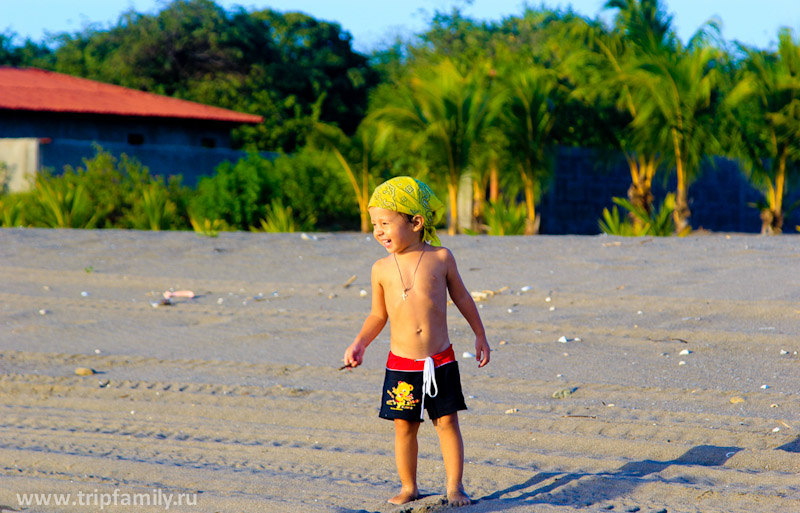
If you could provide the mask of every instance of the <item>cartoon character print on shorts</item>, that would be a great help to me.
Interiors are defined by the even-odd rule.
[[[419,399],[415,399],[412,393],[414,386],[403,381],[398,381],[397,386],[386,391],[392,399],[388,400],[387,403],[391,408],[390,409],[398,411],[413,409],[419,401]]]

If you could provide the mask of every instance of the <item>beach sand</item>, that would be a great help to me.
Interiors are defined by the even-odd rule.
[[[426,497],[406,506],[391,506],[384,501],[399,491],[394,463],[392,423],[377,418],[389,327],[370,345],[362,368],[340,371],[341,358],[368,313],[370,266],[386,251],[367,235],[223,233],[214,239],[187,232],[96,231],[3,229],[0,238],[0,508],[44,512],[124,512],[166,511],[164,500],[149,507],[122,504],[123,497],[187,494],[170,511],[235,512],[430,512],[443,510],[444,472],[435,431],[428,421],[420,429],[419,484]],[[466,450],[465,487],[476,502],[463,512],[799,512],[800,498],[800,236],[714,235],[644,240],[601,236],[441,237],[455,255],[468,290],[496,292],[478,303],[493,351],[491,364],[482,369],[461,354],[474,348],[470,329],[453,305],[449,311],[449,328],[470,410],[460,415]],[[17,494],[71,494],[67,505],[22,505]],[[171,306],[159,305],[164,290],[193,290],[196,298],[176,298]],[[78,366],[96,370],[95,376],[76,376]]]

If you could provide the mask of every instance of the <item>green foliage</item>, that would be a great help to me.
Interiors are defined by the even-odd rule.
[[[194,232],[204,236],[214,238],[218,237],[220,231],[229,231],[230,229],[224,221],[217,219],[211,220],[206,218],[201,220],[194,217],[190,217],[190,222]]]
[[[0,197],[0,226],[5,227],[20,227],[30,225],[27,221],[26,213],[29,209],[27,207],[29,194],[7,194]]]
[[[0,201],[0,211],[3,226],[26,226],[72,228],[96,228],[179,229],[189,226],[179,209],[185,209],[187,190],[180,186],[180,178],[174,179],[167,186],[161,177],[150,175],[148,169],[135,160],[123,154],[119,160],[98,146],[94,157],[83,161],[83,167],[74,168],[66,166],[63,174],[56,176],[47,171],[40,172],[36,177],[29,192],[4,195]]]
[[[484,215],[485,224],[484,229],[488,235],[521,235],[525,233],[527,211],[524,204],[519,204],[514,201],[507,202],[501,198],[495,201],[489,201],[486,209]]]
[[[349,183],[344,171],[333,155],[305,149],[293,155],[283,155],[272,160],[253,153],[233,164],[225,163],[219,166],[214,176],[201,178],[196,193],[190,201],[191,217],[197,220],[219,220],[232,229],[247,230],[262,228],[261,220],[267,215],[266,207],[279,199],[282,205],[291,208],[302,229],[312,229],[319,223],[323,229],[357,229],[358,208]]]
[[[746,55],[738,81],[726,98],[726,103],[732,107],[735,124],[732,153],[741,158],[744,172],[750,181],[765,197],[758,207],[762,221],[762,233],[780,233],[783,220],[788,213],[783,204],[786,193],[800,175],[800,73],[800,44],[787,28],[779,34],[779,45],[777,53],[746,49]]]
[[[471,161],[481,138],[486,134],[492,122],[499,114],[502,107],[502,97],[493,93],[489,86],[490,71],[485,63],[477,63],[468,71],[462,71],[456,63],[449,59],[445,59],[435,65],[414,70],[414,74],[398,86],[388,103],[375,111],[372,119],[383,127],[380,139],[399,135],[408,137],[410,150],[425,153],[431,165],[448,185],[450,217],[449,233],[455,233],[457,215],[456,194],[459,180]]]
[[[266,232],[275,233],[290,232],[294,232],[298,231],[298,225],[293,215],[293,209],[289,206],[285,206],[279,198],[266,207],[266,218],[261,220],[262,229]]]
[[[333,155],[305,149],[293,155],[281,156],[271,162],[271,173],[281,185],[273,199],[280,199],[285,206],[292,208],[295,219],[301,220],[302,229],[335,230],[359,230],[359,209],[350,184],[344,171]]]
[[[603,211],[603,217],[598,223],[602,232],[609,235],[624,236],[636,236],[643,235],[640,233],[636,233],[632,222],[623,220],[620,215],[617,206],[614,206],[611,212],[606,207]]]
[[[37,43],[28,38],[19,46],[14,42],[18,39],[17,34],[7,29],[6,31],[0,34],[0,65],[20,67],[24,66],[33,67],[40,67],[47,68],[53,65],[54,58],[52,50],[46,45],[42,43]]]
[[[36,179],[34,193],[34,197],[41,207],[40,215],[34,217],[32,221],[35,226],[54,228],[95,228],[105,212],[96,208],[84,185],[71,180],[67,177],[52,177],[45,174],[39,174]]]
[[[388,145],[386,138],[379,138],[377,132],[376,125],[364,120],[353,136],[349,137],[339,128],[329,124],[317,123],[314,132],[309,140],[310,144],[313,148],[317,147],[332,154],[343,170],[351,186],[359,208],[361,220],[361,231],[366,233],[371,230],[369,221],[368,204],[373,185],[373,176],[379,160],[387,154],[386,149]]]
[[[246,230],[259,226],[259,221],[263,216],[264,205],[268,204],[278,188],[278,179],[272,173],[273,166],[269,159],[264,158],[255,153],[251,154],[233,164],[226,162],[217,167],[217,171],[213,176],[200,178],[196,193],[190,201],[189,209],[193,217],[200,219],[211,219],[224,221],[227,225],[235,229]]]
[[[649,214],[644,208],[633,205],[628,199],[616,197],[612,199],[614,203],[624,208],[629,212],[629,216],[635,217],[639,222],[635,223],[629,220],[622,220],[616,205],[611,212],[606,208],[603,212],[603,217],[599,222],[600,229],[609,235],[630,236],[672,236],[675,232],[675,226],[672,214],[675,209],[675,195],[671,193],[666,196],[659,209]],[[678,235],[686,235],[687,231]]]
[[[685,45],[676,35],[664,0],[606,0],[605,7],[614,11],[613,24],[581,18],[572,12],[529,7],[496,23],[467,18],[459,8],[433,14],[424,30],[408,40],[399,39],[369,59],[353,51],[350,35],[335,23],[320,21],[301,13],[237,7],[228,10],[213,0],[166,0],[155,13],[125,12],[111,28],[88,25],[81,32],[57,34],[41,45],[28,40],[19,45],[13,32],[0,33],[0,65],[39,67],[264,116],[264,123],[234,130],[234,144],[254,151],[271,149],[290,154],[270,161],[254,154],[235,163],[224,164],[193,191],[153,176],[137,161],[103,152],[58,176],[43,176],[34,192],[0,196],[0,221],[5,226],[73,225],[149,229],[194,228],[209,233],[225,229],[259,229],[271,218],[277,226],[292,219],[303,228],[354,229],[372,179],[407,173],[426,180],[453,204],[460,176],[468,172],[474,177],[479,208],[490,174],[508,198],[512,189],[523,186],[530,216],[547,181],[556,144],[622,150],[631,169],[633,185],[642,197],[650,197],[650,183],[661,162],[679,173],[676,218],[688,221],[688,188],[708,154],[723,153],[744,159],[749,180],[763,192],[774,218],[781,219],[782,199],[796,178],[800,159],[800,51],[789,30],[779,33],[778,51],[744,49],[733,59],[713,39],[714,23],[705,24]],[[620,218],[619,210],[605,211],[602,222],[610,231],[667,232],[668,216],[640,217],[641,212],[615,200],[636,222]],[[513,232],[518,205],[497,202],[482,210],[490,231]],[[375,134],[358,131],[368,107],[385,130]],[[315,153],[308,144],[321,125],[328,133],[327,153]]]
[[[161,182],[155,181],[145,185],[139,189],[140,195],[140,201],[134,201],[125,218],[133,229],[165,230],[175,228],[177,219],[177,207],[174,201],[170,200],[167,188]]]
[[[83,167],[74,168],[66,165],[63,176],[51,178],[58,181],[62,179],[85,188],[87,197],[101,215],[97,226],[107,228],[168,229],[186,228],[187,224],[177,213],[177,205],[186,201],[182,198],[188,191],[180,186],[180,178],[173,179],[168,186],[164,184],[163,177],[151,176],[148,168],[135,159],[123,154],[118,159],[97,145],[95,157],[83,160]]]

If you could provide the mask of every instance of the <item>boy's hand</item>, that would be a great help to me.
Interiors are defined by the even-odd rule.
[[[479,363],[478,368],[482,367],[489,363],[490,359],[490,348],[487,340],[485,336],[476,336],[475,349],[476,359]]]
[[[343,362],[346,367],[355,367],[359,366],[362,362],[366,346],[363,344],[356,341],[351,344],[346,350],[344,355]]]

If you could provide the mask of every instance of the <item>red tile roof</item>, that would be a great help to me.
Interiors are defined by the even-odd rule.
[[[236,123],[260,123],[263,117],[136,90],[35,68],[19,68],[0,66],[0,110],[22,110],[29,111],[83,113],[128,116],[209,120]]]

